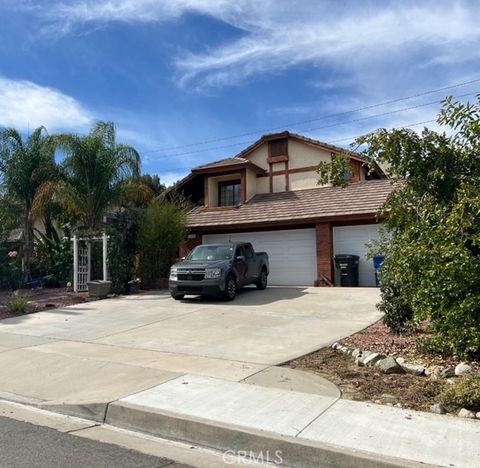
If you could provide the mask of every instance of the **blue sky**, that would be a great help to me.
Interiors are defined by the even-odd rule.
[[[157,173],[168,184],[190,172],[189,167],[236,154],[262,134],[275,129],[287,129],[346,147],[353,137],[380,127],[402,126],[434,119],[440,105],[423,105],[452,94],[467,100],[480,90],[480,82],[391,104],[328,118],[322,117],[480,78],[480,1],[412,1],[208,0],[10,0],[0,0],[0,126],[12,126],[24,132],[43,124],[50,132],[65,131],[84,133],[95,120],[113,120],[118,125],[118,140],[134,145],[142,154],[144,172]]]

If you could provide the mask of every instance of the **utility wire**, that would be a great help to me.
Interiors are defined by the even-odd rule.
[[[341,142],[346,141],[352,141],[359,137],[372,132],[373,130],[362,133],[361,135],[357,135],[340,139],[334,140],[327,142],[324,143],[328,144],[332,144]],[[402,129],[423,125],[438,121],[435,119],[430,119],[432,120],[428,120],[404,125],[400,127],[395,127],[398,129]],[[190,166],[180,167],[174,169],[176,170],[187,170],[192,168],[191,164]]]
[[[372,119],[385,116],[416,109],[440,103],[442,100],[436,100],[425,103],[390,111],[359,118],[349,120],[321,126],[300,130],[302,132],[312,131],[340,126],[355,123],[361,122]],[[242,141],[225,145],[210,147],[177,153],[171,153],[167,155],[160,155],[156,158],[163,158],[168,157],[168,158],[181,156],[206,152],[214,150],[223,149],[251,144],[251,140],[246,141]],[[472,93],[468,93],[456,96],[455,98],[458,99],[478,94],[480,91],[476,91]],[[147,152],[142,153],[147,155]]]
[[[267,133],[276,130],[288,127],[292,127],[326,119],[350,114],[400,102],[456,88],[480,82],[480,78],[432,90],[429,90],[409,96],[398,98],[383,102],[361,107],[354,109],[331,114],[312,119],[282,124],[281,126],[271,127],[267,129],[259,130],[235,135],[200,141],[192,143],[156,149],[143,152],[143,154],[148,154],[152,153],[169,151],[184,148],[202,145],[254,135],[261,133]]]

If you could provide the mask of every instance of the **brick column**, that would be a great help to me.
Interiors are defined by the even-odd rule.
[[[318,223],[316,226],[316,243],[317,265],[317,280],[315,284],[317,286],[333,286],[333,246],[332,229],[330,223]]]
[[[197,246],[202,244],[202,235],[200,234],[195,234],[195,238],[190,238],[186,241],[184,245],[180,247],[179,252],[179,256],[180,258],[186,256]]]

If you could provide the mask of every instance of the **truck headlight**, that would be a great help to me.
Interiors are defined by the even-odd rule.
[[[170,279],[172,279],[176,280],[177,278],[177,267],[173,266],[172,266],[170,270]]]
[[[207,268],[205,271],[205,277],[206,279],[210,279],[219,278],[221,275],[221,271],[223,271],[219,268]]]

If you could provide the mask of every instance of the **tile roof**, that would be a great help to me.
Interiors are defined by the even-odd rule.
[[[203,207],[196,207],[188,215],[187,225],[191,228],[226,227],[230,226],[235,227],[266,223],[279,224],[298,224],[324,218],[333,218],[343,216],[357,216],[374,215],[382,205],[395,187],[390,180],[383,179],[354,183],[345,188],[331,187],[321,187],[310,189],[275,193],[257,194],[245,204],[231,209],[208,210]]]
[[[193,171],[203,169],[221,167],[233,165],[244,164],[248,164],[249,162],[247,159],[239,157],[234,157],[230,158],[227,158],[209,163],[195,167],[191,170]]]

